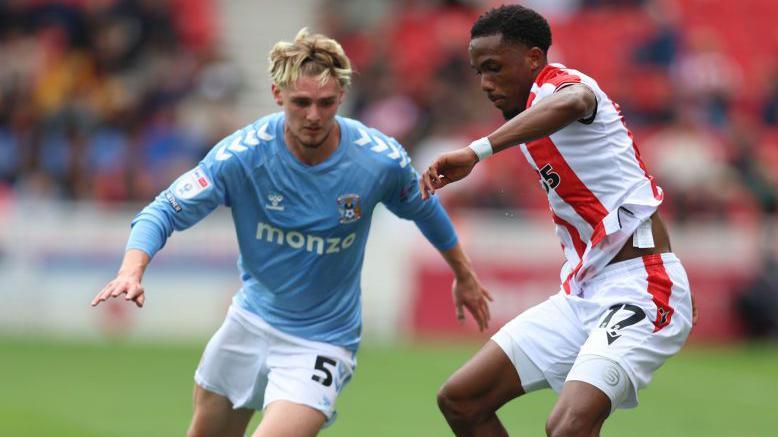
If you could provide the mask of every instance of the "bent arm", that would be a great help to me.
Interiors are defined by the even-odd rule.
[[[597,101],[592,91],[588,86],[581,84],[572,84],[565,87],[538,102],[504,124],[487,137],[491,144],[493,152],[495,153],[513,146],[546,137],[574,122],[585,118],[595,111]]]
[[[551,95],[540,100],[535,104],[504,124],[488,136],[475,141],[466,147],[446,153],[437,158],[424,173],[420,181],[422,199],[426,200],[438,189],[467,176],[481,159],[513,146],[546,137],[578,120],[589,123],[596,114],[597,101],[593,92],[588,86],[578,83],[566,84]]]

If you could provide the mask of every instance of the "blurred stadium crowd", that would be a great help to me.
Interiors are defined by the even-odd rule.
[[[59,199],[88,199],[103,203],[147,200],[203,155],[214,143],[237,126],[229,110],[241,88],[241,71],[220,53],[216,38],[215,2],[211,0],[76,0],[65,2],[12,0],[0,2],[0,151],[0,193]],[[715,2],[711,0],[571,0],[548,2],[531,0],[524,3],[546,14],[555,36],[550,58],[592,75],[621,106],[652,172],[670,195],[665,211],[681,222],[690,218],[732,221],[757,219],[778,210],[778,172],[768,170],[778,165],[778,48],[778,6],[772,1]],[[340,39],[359,72],[345,112],[401,140],[422,166],[438,152],[465,144],[491,130],[502,120],[481,92],[466,56],[470,25],[481,10],[499,2],[455,0],[410,0],[394,1],[322,0],[312,28]],[[500,208],[516,214],[547,209],[543,190],[534,190],[536,178],[519,157],[487,161],[490,169],[452,191],[447,200],[450,206]]]
[[[0,181],[0,199],[14,194],[45,199],[94,200],[102,203],[149,199],[171,180],[198,160],[212,144],[233,128],[228,117],[231,102],[240,85],[240,76],[230,62],[224,59],[215,43],[214,5],[208,0],[174,0],[161,2],[152,0],[42,1],[10,0],[0,2]]]

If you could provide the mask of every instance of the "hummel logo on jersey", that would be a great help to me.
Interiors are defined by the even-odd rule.
[[[279,204],[285,199],[282,195],[276,193],[272,193],[268,195],[268,199],[270,202],[270,204],[266,204],[266,209],[277,211],[284,211],[284,206]]]

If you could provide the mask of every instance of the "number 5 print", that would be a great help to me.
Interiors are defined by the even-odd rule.
[[[315,366],[315,370],[323,372],[325,376],[322,381],[322,376],[314,374],[311,379],[317,382],[320,382],[323,386],[328,387],[332,384],[333,380],[333,376],[330,369],[329,369],[324,365],[336,366],[337,362],[330,358],[322,356],[317,356]]]

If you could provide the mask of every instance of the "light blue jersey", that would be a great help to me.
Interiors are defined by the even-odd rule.
[[[281,331],[310,340],[325,342],[354,350],[358,348],[361,332],[360,275],[372,214],[379,201],[399,217],[414,220],[429,241],[441,251],[454,247],[458,240],[448,216],[436,198],[421,201],[416,173],[405,150],[393,139],[352,119],[337,117],[342,137],[336,151],[322,163],[312,166],[304,165],[292,155],[284,141],[284,114],[276,113],[263,118],[225,138],[212,149],[196,168],[178,178],[135,218],[127,248],[140,249],[152,256],[160,249],[174,230],[180,231],[193,225],[221,204],[231,207],[240,251],[238,263],[243,286],[233,299],[238,306],[256,314]]]

